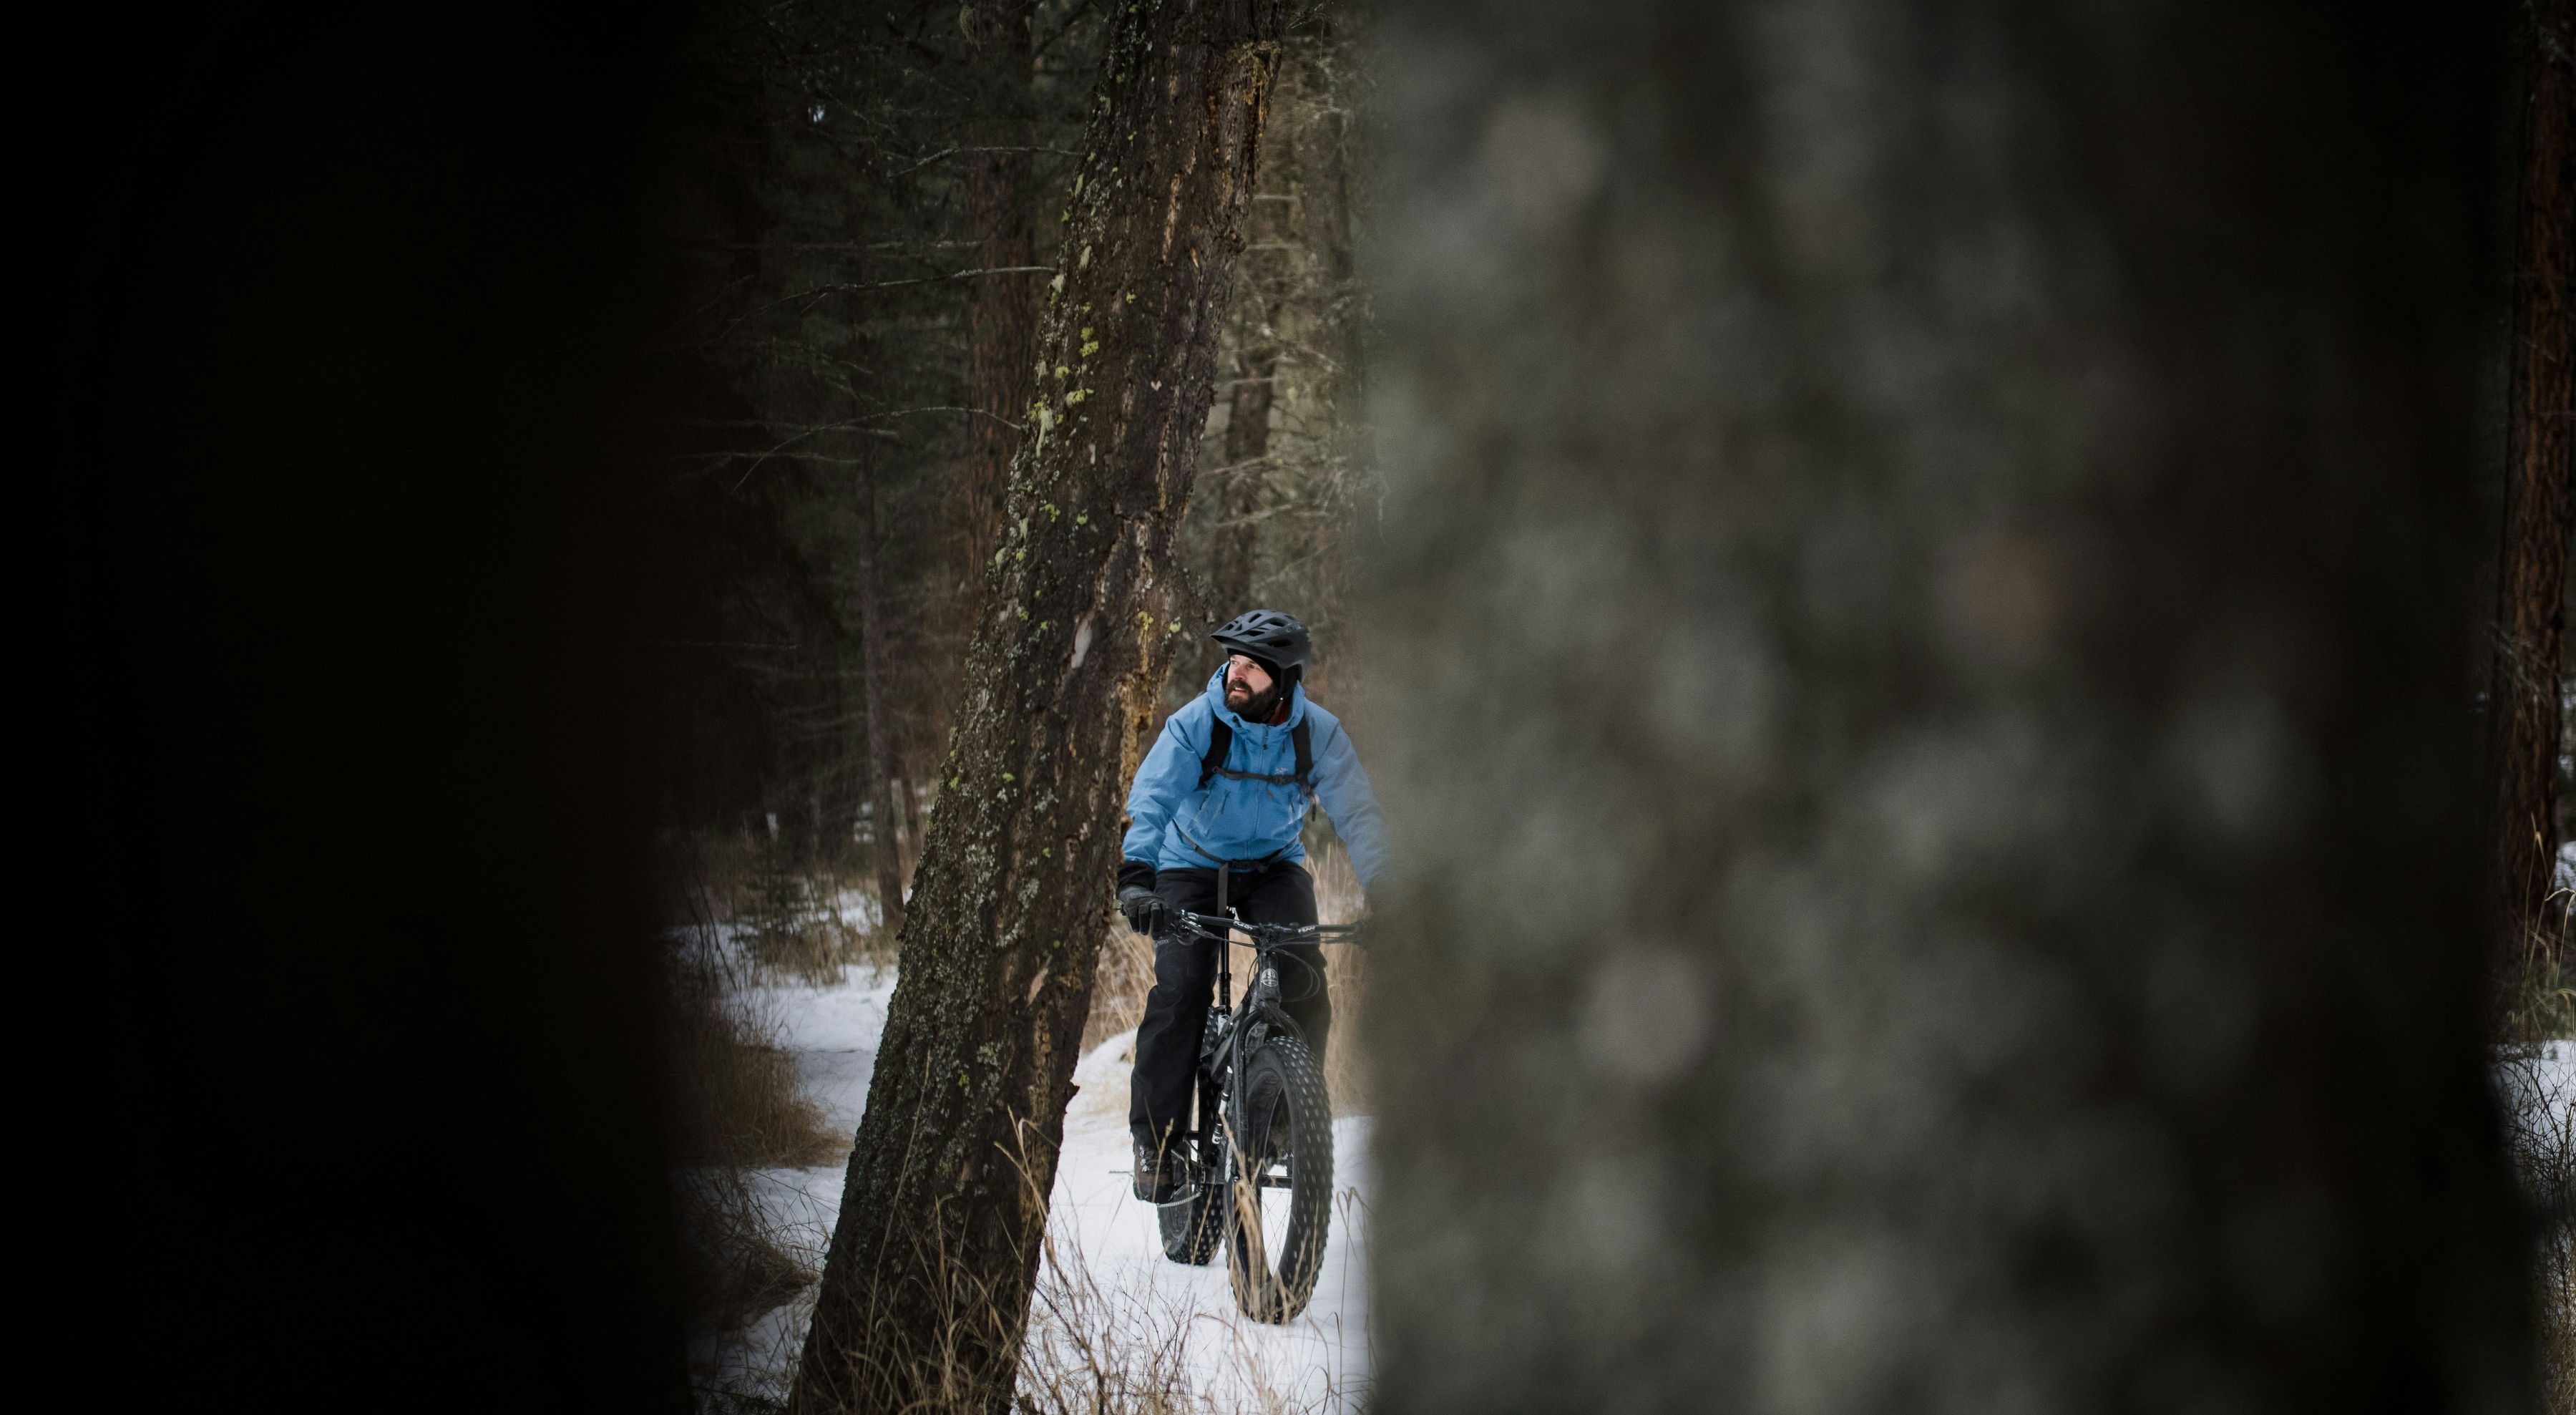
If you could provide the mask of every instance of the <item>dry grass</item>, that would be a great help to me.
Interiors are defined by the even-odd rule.
[[[836,982],[845,967],[858,962],[890,967],[895,963],[895,941],[878,927],[882,916],[872,876],[832,872],[759,837],[724,835],[693,840],[684,847],[692,884],[689,908],[695,924],[711,927],[737,946],[760,971],[818,986]]]
[[[820,1110],[803,1094],[793,1058],[774,1042],[775,1032],[744,1011],[739,993],[722,986],[720,969],[684,964],[677,970],[672,1011],[674,1130],[680,1164],[673,1187],[694,1326],[705,1332],[730,1332],[809,1285],[816,1274],[780,1242],[752,1184],[756,1167],[828,1164],[847,1149],[827,1128]]]
[[[1308,1400],[1283,1390],[1257,1356],[1247,1317],[1201,1313],[1165,1294],[1125,1292],[1100,1279],[1081,1251],[1050,1225],[1043,1235],[1037,1277],[1025,1316],[1015,1330],[982,1274],[954,1274],[932,1279],[949,1312],[938,1332],[840,1356],[862,1408],[986,1415],[973,1382],[962,1378],[966,1352],[991,1349],[998,1331],[1008,1330],[1018,1353],[1010,1409],[1017,1415],[1321,1415],[1348,1407],[1338,1393]],[[736,1370],[733,1382],[701,1407],[741,1411],[781,1409],[802,1354],[796,1344],[810,1320],[813,1295],[807,1291],[771,1327],[762,1368]],[[789,1235],[818,1257],[829,1235],[818,1229]],[[934,1272],[941,1269],[936,1254],[915,1255]],[[1212,1378],[1223,1391],[1202,1386]]]
[[[1248,1351],[1239,1314],[1224,1321],[1102,1286],[1078,1253],[1050,1236],[1033,1299],[1028,1343],[1023,1352],[1014,1409],[1024,1415],[1318,1415],[1341,1404],[1332,1398],[1309,1402],[1281,1389]],[[1211,1341],[1228,1355],[1229,1398],[1220,1406],[1215,1393],[1197,1388],[1194,1376],[1206,1369],[1196,1352]]]
[[[829,1163],[840,1141],[826,1129],[821,1109],[803,1094],[794,1058],[777,1043],[775,1024],[753,1014],[745,994],[716,982],[722,970],[683,963],[676,973],[670,1028],[677,1159],[682,1165],[749,1167]]]
[[[2576,974],[2571,974],[2569,948],[2576,940],[2570,921],[2576,920],[2576,894],[2564,889],[2551,896],[2539,922],[2527,930],[2519,956],[2507,959],[2498,990],[2498,1034],[2507,1047],[2576,1038]]]
[[[1190,1323],[1180,1315],[1105,1288],[1087,1268],[1079,1251],[1059,1243],[1050,1231],[1032,1304],[1030,1340],[1024,1350],[1015,1407],[1029,1415],[1181,1415],[1202,1408],[1192,1397],[1189,1360]]]
[[[1362,1035],[1361,1014],[1367,1003],[1367,949],[1376,941],[1365,938],[1362,944],[1326,946],[1327,979],[1336,1014],[1323,1062],[1327,1087],[1337,1116],[1373,1113],[1373,1097],[1358,1041]],[[1358,920],[1364,911],[1364,897],[1345,851],[1337,844],[1329,844],[1314,852],[1309,862],[1316,881],[1319,915],[1324,923],[1341,924]]]
[[[2576,1265],[2576,1140],[2576,1058],[2567,1042],[2506,1049],[2496,1065],[2505,1099],[2513,1164],[2535,1219],[2535,1313],[2538,1323],[2542,1409],[2554,1412],[2576,1412]]]
[[[780,977],[837,979],[864,932],[815,902],[827,886],[776,870],[757,852],[716,843],[694,851],[693,883],[667,960],[670,987],[665,1026],[676,1166],[674,1192],[693,1327],[704,1336],[732,1333],[810,1287],[816,1276],[811,1244],[793,1240],[761,1196],[758,1169],[832,1164],[847,1153],[847,1137],[836,1132],[804,1090],[794,1058],[779,1042],[779,1020],[764,1010],[762,985]]]
[[[1335,1392],[1311,1401],[1283,1389],[1258,1356],[1251,1320],[1232,1310],[1220,1316],[1201,1311],[1170,1293],[1124,1291],[1104,1282],[1078,1246],[1066,1240],[1051,1220],[1042,1239],[1041,1259],[1025,1326],[1013,1406],[1018,1415],[1319,1415],[1348,1406]],[[1212,1379],[1219,1389],[1205,1388],[1201,1379]]]
[[[2552,898],[2546,925],[2532,930],[2519,957],[2510,960],[2498,991],[2498,1045],[2496,1068],[2514,1169],[2536,1219],[2535,1307],[2539,1325],[2541,1408],[2554,1412],[2576,1412],[2576,991],[2566,970],[2571,940],[2569,894],[2562,892]]]
[[[1147,995],[1154,980],[1153,944],[1119,920],[1111,923],[1102,942],[1096,983],[1080,1049],[1086,1053],[1110,1038],[1135,1027],[1141,1022]]]

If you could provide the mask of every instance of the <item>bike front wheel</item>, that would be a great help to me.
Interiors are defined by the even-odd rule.
[[[1248,1060],[1243,1086],[1243,1106],[1235,1125],[1235,1163],[1229,1186],[1228,1269],[1238,1306],[1247,1315],[1268,1323],[1287,1323],[1306,1308],[1321,1266],[1328,1236],[1333,1168],[1333,1137],[1328,1097],[1319,1066],[1300,1038],[1279,1035],[1266,1043]]]

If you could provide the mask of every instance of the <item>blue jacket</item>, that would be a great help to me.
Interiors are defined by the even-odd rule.
[[[1344,843],[1363,888],[1373,883],[1386,862],[1385,834],[1381,812],[1355,751],[1337,718],[1306,698],[1301,685],[1292,685],[1289,715],[1278,725],[1254,725],[1224,706],[1224,669],[1219,667],[1201,696],[1173,713],[1135,776],[1125,807],[1131,823],[1122,844],[1123,856],[1161,869],[1215,868],[1219,859],[1300,861],[1306,857],[1299,834],[1311,800],[1298,785],[1215,776],[1203,791],[1197,785],[1213,719],[1221,715],[1234,734],[1224,769],[1261,775],[1292,775],[1296,768],[1291,729],[1303,717],[1309,724],[1314,792]]]

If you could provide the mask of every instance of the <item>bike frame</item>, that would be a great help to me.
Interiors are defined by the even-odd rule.
[[[1231,1133],[1241,1112],[1246,1067],[1238,1063],[1266,1041],[1273,1027],[1294,1033],[1298,1030],[1281,1005],[1274,952],[1296,943],[1349,942],[1359,931],[1358,925],[1258,924],[1241,921],[1224,903],[1224,888],[1220,885],[1220,915],[1202,915],[1183,910],[1169,911],[1181,929],[1218,948],[1218,1006],[1210,1025],[1220,1029],[1216,1044],[1211,1051],[1203,1041],[1201,1075],[1222,1078],[1222,1089],[1215,1115],[1203,1116],[1195,1134],[1203,1157],[1193,1163],[1204,1171],[1202,1182],[1222,1181],[1226,1159],[1237,1151]],[[1231,934],[1238,930],[1250,936],[1255,955],[1254,975],[1239,1012],[1233,1004],[1230,967]],[[1279,1187],[1263,1175],[1262,1184]]]

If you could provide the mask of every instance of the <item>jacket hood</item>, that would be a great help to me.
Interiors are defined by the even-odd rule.
[[[1226,668],[1221,663],[1212,674],[1204,692],[1213,712],[1227,722],[1230,728],[1237,733],[1265,734],[1286,732],[1302,719],[1306,710],[1306,702],[1302,681],[1291,682],[1288,715],[1284,721],[1276,725],[1250,723],[1226,705],[1224,687]],[[1268,740],[1257,735],[1254,740]]]

